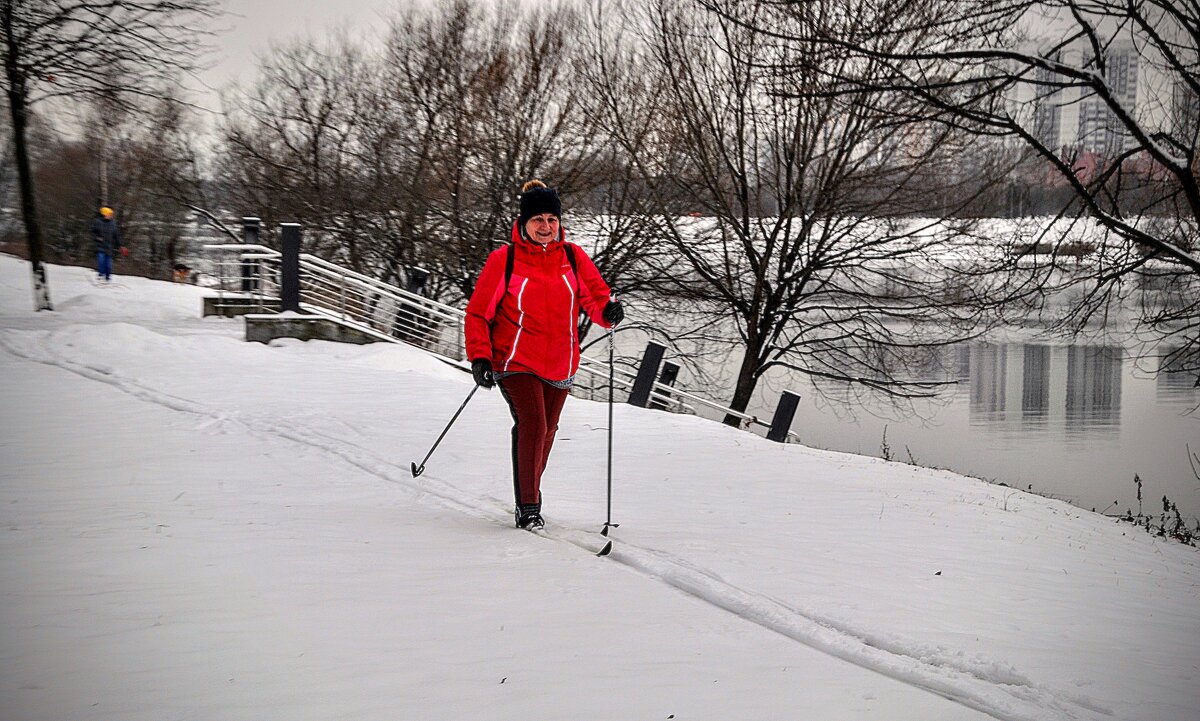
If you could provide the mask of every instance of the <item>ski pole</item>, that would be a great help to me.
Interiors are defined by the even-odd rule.
[[[478,389],[480,385],[474,385],[468,395],[437,439],[419,466],[414,461],[411,465],[412,474],[414,478],[419,476],[425,470],[425,464],[436,449],[439,444]]]
[[[607,469],[607,517],[601,535],[608,536],[609,528],[620,526],[611,522],[612,496],[612,460],[613,438],[613,405],[614,383],[614,332],[611,326],[608,330],[609,348],[609,365],[608,424]],[[610,548],[606,546],[606,551]]]

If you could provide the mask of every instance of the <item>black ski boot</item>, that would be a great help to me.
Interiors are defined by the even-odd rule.
[[[517,504],[515,511],[515,519],[516,527],[529,530],[534,530],[543,528],[545,524],[540,514],[540,503],[533,504]]]

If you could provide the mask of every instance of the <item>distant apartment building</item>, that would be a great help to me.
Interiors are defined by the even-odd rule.
[[[1046,149],[1099,158],[1114,157],[1129,149],[1136,141],[1102,97],[1088,88],[1060,88],[1068,79],[1044,66],[1033,69],[1033,81],[1011,99],[1014,105],[1032,109],[1032,134]],[[1113,43],[1104,54],[1103,78],[1116,101],[1130,114],[1138,112],[1139,65],[1138,54],[1132,44]],[[1179,133],[1189,126],[1193,133],[1200,119],[1200,102],[1186,86],[1179,84],[1175,89],[1171,106],[1172,126]],[[1090,50],[1077,45],[1049,55],[1048,59],[1089,70],[1101,70]]]
[[[1134,141],[1103,98],[1093,92],[1085,91],[1079,101],[1077,131],[1075,143],[1081,151],[1093,153],[1101,157],[1112,157],[1121,153]],[[1137,101],[1138,75],[1138,56],[1132,45],[1113,45],[1105,52],[1102,72],[1105,82],[1116,101],[1129,113],[1135,112]],[[1083,56],[1083,67],[1098,70],[1100,64],[1086,51]]]
[[[1064,145],[1062,121],[1065,94],[1056,84],[1062,81],[1057,74],[1049,69],[1040,67],[1035,70],[1033,125],[1033,136],[1046,148],[1056,152]],[[1048,58],[1054,61],[1060,61],[1061,53],[1055,53]]]

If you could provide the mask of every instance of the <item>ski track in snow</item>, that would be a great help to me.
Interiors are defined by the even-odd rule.
[[[614,549],[604,562],[615,562],[731,614],[817,650],[917,688],[924,689],[1004,721],[1039,721],[1111,718],[1112,712],[1085,699],[1075,698],[1030,680],[1010,665],[981,657],[969,658],[943,647],[925,647],[825,618],[812,610],[793,607],[776,599],[727,582],[717,574],[663,550],[642,547],[615,539]],[[417,499],[430,498],[446,508],[504,525],[511,523],[511,511],[502,500],[465,491],[433,475],[423,474],[420,482],[411,477],[410,469],[385,460],[360,444],[275,418],[224,411],[153,388],[116,373],[111,367],[74,362],[53,349],[54,331],[7,330],[0,338],[0,346],[15,357],[59,368],[108,385],[141,400],[204,419],[198,428],[208,430],[231,423],[254,434],[267,434],[322,451],[376,477],[412,490]],[[551,523],[537,535],[552,541],[569,543],[593,554],[605,542],[598,534]]]

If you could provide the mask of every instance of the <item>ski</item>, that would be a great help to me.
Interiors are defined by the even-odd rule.
[[[612,551],[613,543],[609,537],[608,539],[610,528],[619,527],[620,524],[606,522],[601,532],[601,536],[605,537],[607,541],[605,545],[596,555],[599,556],[607,556]]]
[[[598,557],[602,557],[610,555],[613,549],[613,540],[604,537],[604,544],[596,551],[596,544],[591,533],[564,528],[560,528],[548,533],[547,527],[535,527],[519,528],[516,530],[522,530],[541,537],[552,540],[566,541],[592,553]]]

